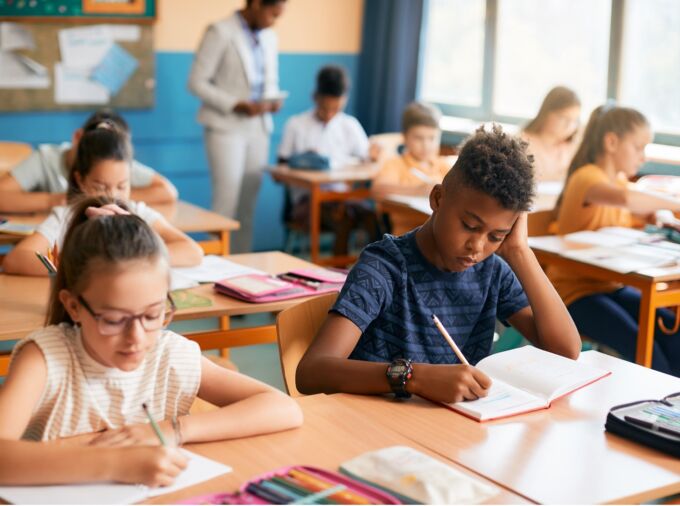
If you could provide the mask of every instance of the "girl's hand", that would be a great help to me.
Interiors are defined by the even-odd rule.
[[[497,253],[507,261],[508,261],[508,257],[517,252],[519,252],[529,249],[528,242],[527,212],[522,212],[519,215],[513,226],[512,230],[505,238]]]
[[[115,204],[108,204],[101,207],[88,207],[86,210],[86,214],[88,218],[95,218],[101,216],[124,215],[129,215],[130,213],[124,209]]]
[[[140,483],[152,487],[169,486],[188,464],[188,458],[179,449],[159,446],[143,446],[117,449],[113,456],[115,460],[112,468],[112,480],[118,482],[136,484]]]
[[[161,445],[158,437],[152,428],[150,424],[136,424],[122,427],[118,429],[109,429],[102,432],[89,442],[90,445],[104,447],[135,446],[142,445],[156,446]],[[164,422],[158,424],[167,445],[175,445],[174,432],[171,427],[165,427],[170,424]]]

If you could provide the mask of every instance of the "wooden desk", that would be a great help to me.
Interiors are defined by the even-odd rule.
[[[622,274],[608,269],[587,264],[577,260],[564,257],[560,252],[587,247],[591,247],[569,241],[559,236],[530,238],[530,244],[539,261],[543,265],[554,265],[570,271],[576,276],[581,276],[621,283],[639,289],[641,293],[639,327],[637,339],[636,362],[647,367],[651,367],[656,320],[655,315],[658,308],[668,307],[680,305],[680,269],[676,267],[647,269],[638,272]]]
[[[582,353],[580,360],[610,370],[611,375],[554,402],[550,409],[490,422],[480,423],[423,399],[413,399],[401,403],[378,397],[345,395],[332,396],[361,413],[372,413],[374,420],[443,456],[452,460],[533,501],[550,504],[637,503],[680,493],[680,461],[663,453],[638,445],[604,431],[604,424],[608,410],[615,405],[642,399],[659,398],[680,390],[680,379],[648,369],[593,351]]]
[[[396,445],[407,445],[451,465],[464,473],[488,483],[488,481],[449,461],[402,436],[374,422],[371,417],[360,413],[327,396],[317,395],[298,399],[304,413],[305,421],[301,428],[280,433],[229,441],[186,446],[190,450],[233,467],[232,472],[195,486],[170,494],[162,495],[147,502],[169,504],[201,494],[227,491],[234,492],[245,482],[259,474],[289,465],[312,465],[337,472],[340,464],[365,452]],[[509,504],[528,503],[524,499],[501,488],[500,493],[488,502]]]
[[[389,195],[382,198],[376,199],[379,209],[389,215],[392,226],[392,233],[395,235],[401,235],[423,224],[432,213],[429,204],[429,197],[425,196],[421,197]],[[547,211],[553,209],[559,196],[555,191],[554,187],[557,183],[546,183],[544,192],[542,186],[544,185],[539,185],[533,207],[532,213]]]
[[[370,191],[368,185],[379,170],[378,165],[370,163],[325,171],[316,171],[292,169],[284,165],[275,167],[271,172],[273,179],[278,182],[308,190],[310,194],[310,239],[311,259],[313,263],[321,265],[329,265],[344,266],[354,261],[356,257],[348,256],[335,256],[324,258],[320,258],[321,205],[325,202],[345,202],[349,200],[362,200],[370,197]],[[346,183],[352,185],[353,189],[346,192],[340,192],[325,190],[322,186],[330,183]],[[360,186],[354,188],[355,184]]]
[[[212,306],[191,308],[176,311],[174,321],[219,317],[223,319],[221,329],[194,333],[185,335],[198,342],[202,349],[226,348],[276,342],[276,325],[230,329],[228,323],[228,316],[269,312],[279,312],[306,299],[293,299],[285,301],[257,304],[240,301],[214,292],[212,284],[205,284],[188,291],[211,299]],[[0,341],[9,341],[23,338],[31,332],[43,326],[48,301],[49,281],[47,277],[37,277],[15,276],[0,274]],[[266,252],[228,256],[229,260],[273,274],[284,272],[295,269],[315,267],[311,263],[280,252]],[[9,354],[0,354],[0,376],[6,374],[9,362]]]
[[[239,229],[239,223],[213,212],[183,201],[179,201],[175,203],[152,206],[159,212],[172,224],[185,233],[198,233],[203,232],[217,235],[218,239],[199,242],[206,254],[228,255],[229,251],[229,232]],[[4,215],[5,218],[9,218],[13,222],[34,226],[38,226],[47,217],[47,213],[34,213],[36,214]],[[0,245],[7,244],[15,244],[24,237],[20,236],[0,233]]]

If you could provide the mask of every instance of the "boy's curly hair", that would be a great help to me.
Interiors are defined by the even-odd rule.
[[[534,183],[533,156],[525,152],[528,144],[517,137],[504,133],[500,125],[494,124],[489,132],[482,126],[462,144],[457,161],[444,179],[444,187],[450,188],[459,184],[475,189],[496,199],[503,208],[516,211],[529,211],[534,195]]]

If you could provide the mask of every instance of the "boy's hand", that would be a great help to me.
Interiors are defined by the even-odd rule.
[[[410,383],[409,391],[431,400],[448,403],[459,402],[465,400],[474,400],[486,396],[492,382],[490,378],[480,370],[472,366],[460,364],[456,365],[415,364],[413,378]]]
[[[509,260],[508,257],[515,253],[523,251],[529,248],[528,243],[527,212],[522,212],[519,215],[510,233],[505,238],[497,253],[507,261]]]
[[[177,449],[157,446],[143,446],[141,447],[123,448],[116,450],[112,456],[114,460],[112,468],[112,480],[118,482],[136,484],[140,483],[151,487],[168,486],[172,484],[177,476],[185,469],[188,463],[188,458]]]
[[[234,112],[245,115],[251,117],[263,114],[265,111],[265,103],[261,102],[242,101],[237,103],[234,107]]]
[[[369,145],[369,159],[372,161],[377,161],[379,158],[382,152],[383,147],[379,144],[374,142]]]

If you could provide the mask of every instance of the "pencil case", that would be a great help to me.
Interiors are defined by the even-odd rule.
[[[668,425],[672,430],[660,430],[650,422],[648,427],[643,426],[645,421],[633,423],[633,419],[637,418],[648,417],[647,412],[660,408],[677,408],[680,403],[680,392],[659,400],[646,400],[633,402],[613,407],[607,415],[605,426],[606,430],[620,436],[671,455],[680,459],[680,426],[678,421],[672,422],[678,430],[672,431],[673,425]]]
[[[198,496],[182,501],[176,504],[285,504],[289,503],[304,504],[402,504],[397,498],[387,492],[338,473],[311,466],[288,466],[259,475],[243,484],[237,493],[215,493]],[[290,482],[287,486],[282,483],[284,477],[288,477],[296,473],[303,473],[299,476],[309,477],[312,482],[325,483],[327,488],[343,486],[344,490],[313,502],[308,502],[305,497],[311,500],[316,491],[303,493],[301,488],[295,493],[295,488]],[[274,492],[266,499],[257,494],[266,495],[266,492]],[[287,500],[283,499],[287,494]]]

